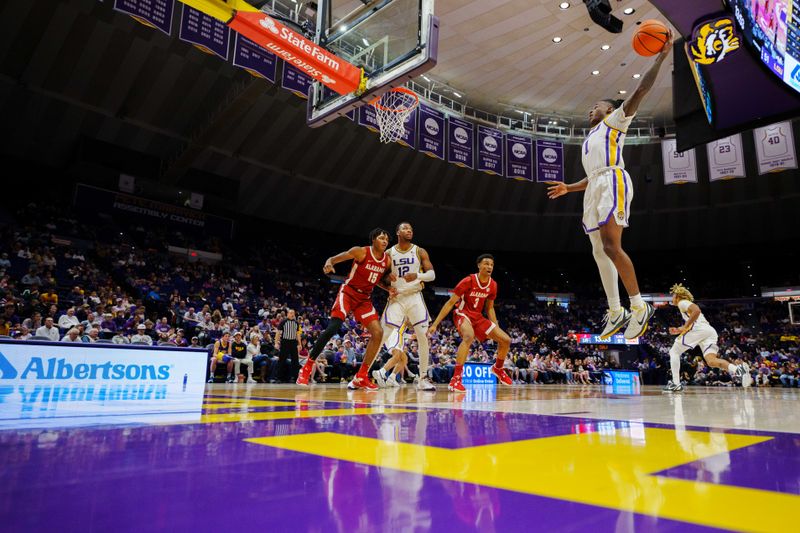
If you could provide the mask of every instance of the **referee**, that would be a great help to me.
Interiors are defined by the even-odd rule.
[[[299,369],[298,346],[298,336],[299,324],[296,319],[296,312],[290,308],[287,312],[286,319],[279,326],[277,331],[275,345],[279,349],[278,374],[278,380],[281,382],[288,382],[293,383],[297,378]],[[291,361],[291,367],[287,378],[286,362],[287,356]]]

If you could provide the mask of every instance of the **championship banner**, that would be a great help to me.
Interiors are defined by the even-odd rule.
[[[661,142],[662,150],[662,157],[664,169],[664,182],[666,185],[673,184],[696,183],[697,179],[695,153],[693,149],[682,152],[677,152],[675,139],[666,139]]]
[[[506,148],[507,152],[506,163],[506,177],[520,180],[533,181],[533,140],[529,137],[507,134],[506,137]]]
[[[313,82],[312,78],[311,78],[284,61],[283,69],[282,82],[282,88],[289,90],[298,96],[304,98],[308,99],[308,92]]]
[[[233,60],[233,65],[243,68],[253,75],[259,77],[266,79],[272,83],[276,82],[277,59],[274,54],[267,51],[256,43],[249,39],[236,33],[235,38]]]
[[[418,126],[419,133],[418,138],[418,150],[421,152],[433,157],[444,159],[445,155],[445,115],[441,112],[435,109],[420,103],[418,107],[419,111]]]
[[[477,130],[477,170],[494,175],[503,175],[503,159],[504,137],[502,131],[481,125],[478,125]]]
[[[131,195],[99,188],[82,184],[78,184],[75,191],[74,202],[75,207],[85,209],[95,213],[106,213],[115,216],[123,217],[144,225],[148,223],[156,224],[161,227],[171,227],[184,231],[199,231],[203,233],[229,239],[233,233],[233,220],[205,213],[201,211],[181,207]]]
[[[373,106],[367,105],[363,105],[357,109],[358,124],[365,127],[373,132],[379,132],[379,126],[377,122],[377,116],[376,111]]]
[[[417,136],[417,132],[418,108],[414,108],[407,118],[404,124],[404,133],[397,143],[416,150]],[[361,107],[368,107],[372,108],[372,106],[369,105]]]
[[[448,162],[453,163],[459,166],[474,169],[474,148],[473,144],[474,136],[474,125],[470,122],[465,121],[454,117],[448,117],[448,135],[447,139],[448,149]]]
[[[230,29],[223,23],[204,13],[183,4],[179,33],[180,40],[193,44],[203,51],[217,55],[227,61],[229,56]]]
[[[562,142],[543,140],[536,140],[536,182],[564,182],[564,148]]]
[[[171,36],[172,23],[174,8],[174,0],[114,0],[114,10],[130,15],[139,22],[143,24],[157,29]]]
[[[760,175],[797,168],[796,151],[793,136],[792,125],[788,122],[782,122],[754,130],[754,138]]]
[[[742,141],[740,133],[707,144],[707,152],[709,164],[709,177],[711,182],[715,181],[724,180],[740,177],[745,177],[744,154],[742,148]]]

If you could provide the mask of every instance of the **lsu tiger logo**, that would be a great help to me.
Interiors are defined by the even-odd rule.
[[[735,27],[733,19],[729,17],[724,17],[705,22],[695,27],[691,44],[691,53],[695,62],[702,65],[708,65],[720,62],[730,53],[740,49],[740,39],[736,35]]]

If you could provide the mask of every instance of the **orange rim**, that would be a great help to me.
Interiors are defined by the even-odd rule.
[[[419,98],[417,94],[411,90],[405,87],[398,87],[392,89],[383,95],[375,97],[369,104],[382,111],[387,112],[393,112],[397,113],[409,111],[415,108],[419,103]],[[380,99],[389,92],[400,92],[412,96],[414,100],[413,104],[409,107],[394,108],[389,108],[381,104],[380,103]]]

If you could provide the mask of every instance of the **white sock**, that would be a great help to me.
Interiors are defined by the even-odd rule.
[[[672,373],[672,380],[675,385],[679,385],[681,383],[680,374],[680,360],[681,352],[673,347],[669,352],[670,358],[670,365]]]
[[[734,365],[730,363],[728,365],[728,372],[731,374],[735,374],[737,370],[737,367]]]
[[[643,307],[645,303],[643,299],[642,298],[640,293],[638,293],[635,295],[630,296],[631,307],[634,308],[634,307],[638,308]]]
[[[418,362],[420,378],[427,377],[428,373],[429,361],[430,356],[429,351],[429,342],[427,335],[428,326],[424,323],[418,325],[414,328],[418,346],[419,361]]]
[[[618,311],[621,307],[618,280],[618,273],[614,264],[605,253],[603,249],[602,239],[597,231],[589,234],[590,241],[592,246],[592,252],[599,271],[602,285],[608,301],[609,309],[613,312]]]

